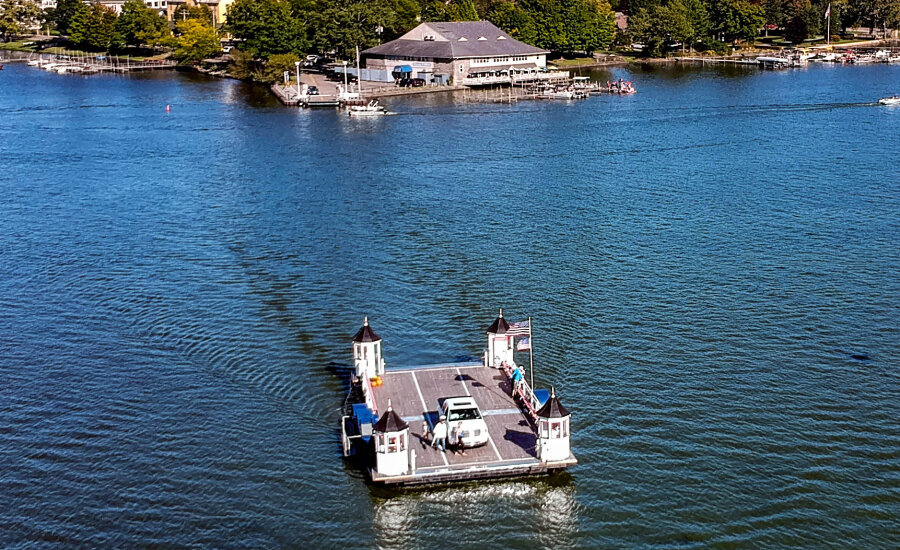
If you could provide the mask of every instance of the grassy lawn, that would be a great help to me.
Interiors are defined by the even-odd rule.
[[[10,42],[0,43],[0,49],[5,50],[27,52],[34,52],[35,48],[33,44],[26,45],[26,41],[14,41]]]
[[[548,61],[561,68],[569,66],[573,66],[591,64],[595,62],[592,57],[580,57],[576,58],[568,59],[563,58],[550,61],[549,59]]]

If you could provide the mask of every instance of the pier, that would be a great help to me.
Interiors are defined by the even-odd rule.
[[[502,313],[487,331],[489,348],[480,362],[452,363],[391,369],[384,369],[380,339],[366,322],[354,338],[354,357],[356,372],[341,421],[341,435],[344,457],[356,457],[372,484],[405,486],[522,476],[547,475],[578,463],[569,448],[570,416],[552,391],[543,390],[533,391],[521,368],[513,360],[514,341],[521,335],[530,343],[530,320],[527,333],[509,326]],[[452,432],[457,428],[454,417],[447,419],[451,435],[447,452],[434,446],[431,434],[439,422],[443,422],[441,405],[447,398],[474,398],[488,432],[486,443],[473,447],[465,446],[460,453],[455,452]],[[470,438],[467,426],[463,433]]]

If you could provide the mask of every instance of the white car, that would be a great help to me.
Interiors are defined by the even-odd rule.
[[[441,414],[446,417],[448,429],[448,435],[461,428],[464,445],[469,448],[484,445],[488,442],[488,428],[474,399],[469,396],[443,398],[439,403]]]

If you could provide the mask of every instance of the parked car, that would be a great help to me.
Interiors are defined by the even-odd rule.
[[[481,414],[477,404],[471,396],[460,396],[458,397],[450,397],[439,400],[439,409],[446,418],[449,433],[453,433],[461,425],[461,431],[466,447],[474,447],[484,445],[488,442],[488,427]]]
[[[421,87],[425,86],[426,82],[425,79],[421,78],[414,78],[412,79],[411,80],[411,86],[416,87]]]
[[[320,94],[319,90],[316,85],[315,87],[314,85],[309,87],[307,90],[308,95],[318,95]]]

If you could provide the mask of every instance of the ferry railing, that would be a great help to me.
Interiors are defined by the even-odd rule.
[[[375,399],[374,394],[373,388],[371,384],[371,380],[367,377],[363,375],[363,391],[365,398],[365,402],[367,406],[371,411],[376,412],[378,411],[377,403]]]
[[[515,370],[519,367],[502,362],[501,367],[511,383],[513,397],[518,397],[521,402],[524,409],[535,422],[537,418],[537,410],[539,407],[539,402],[533,390],[525,379],[524,372],[517,382],[514,377]]]

